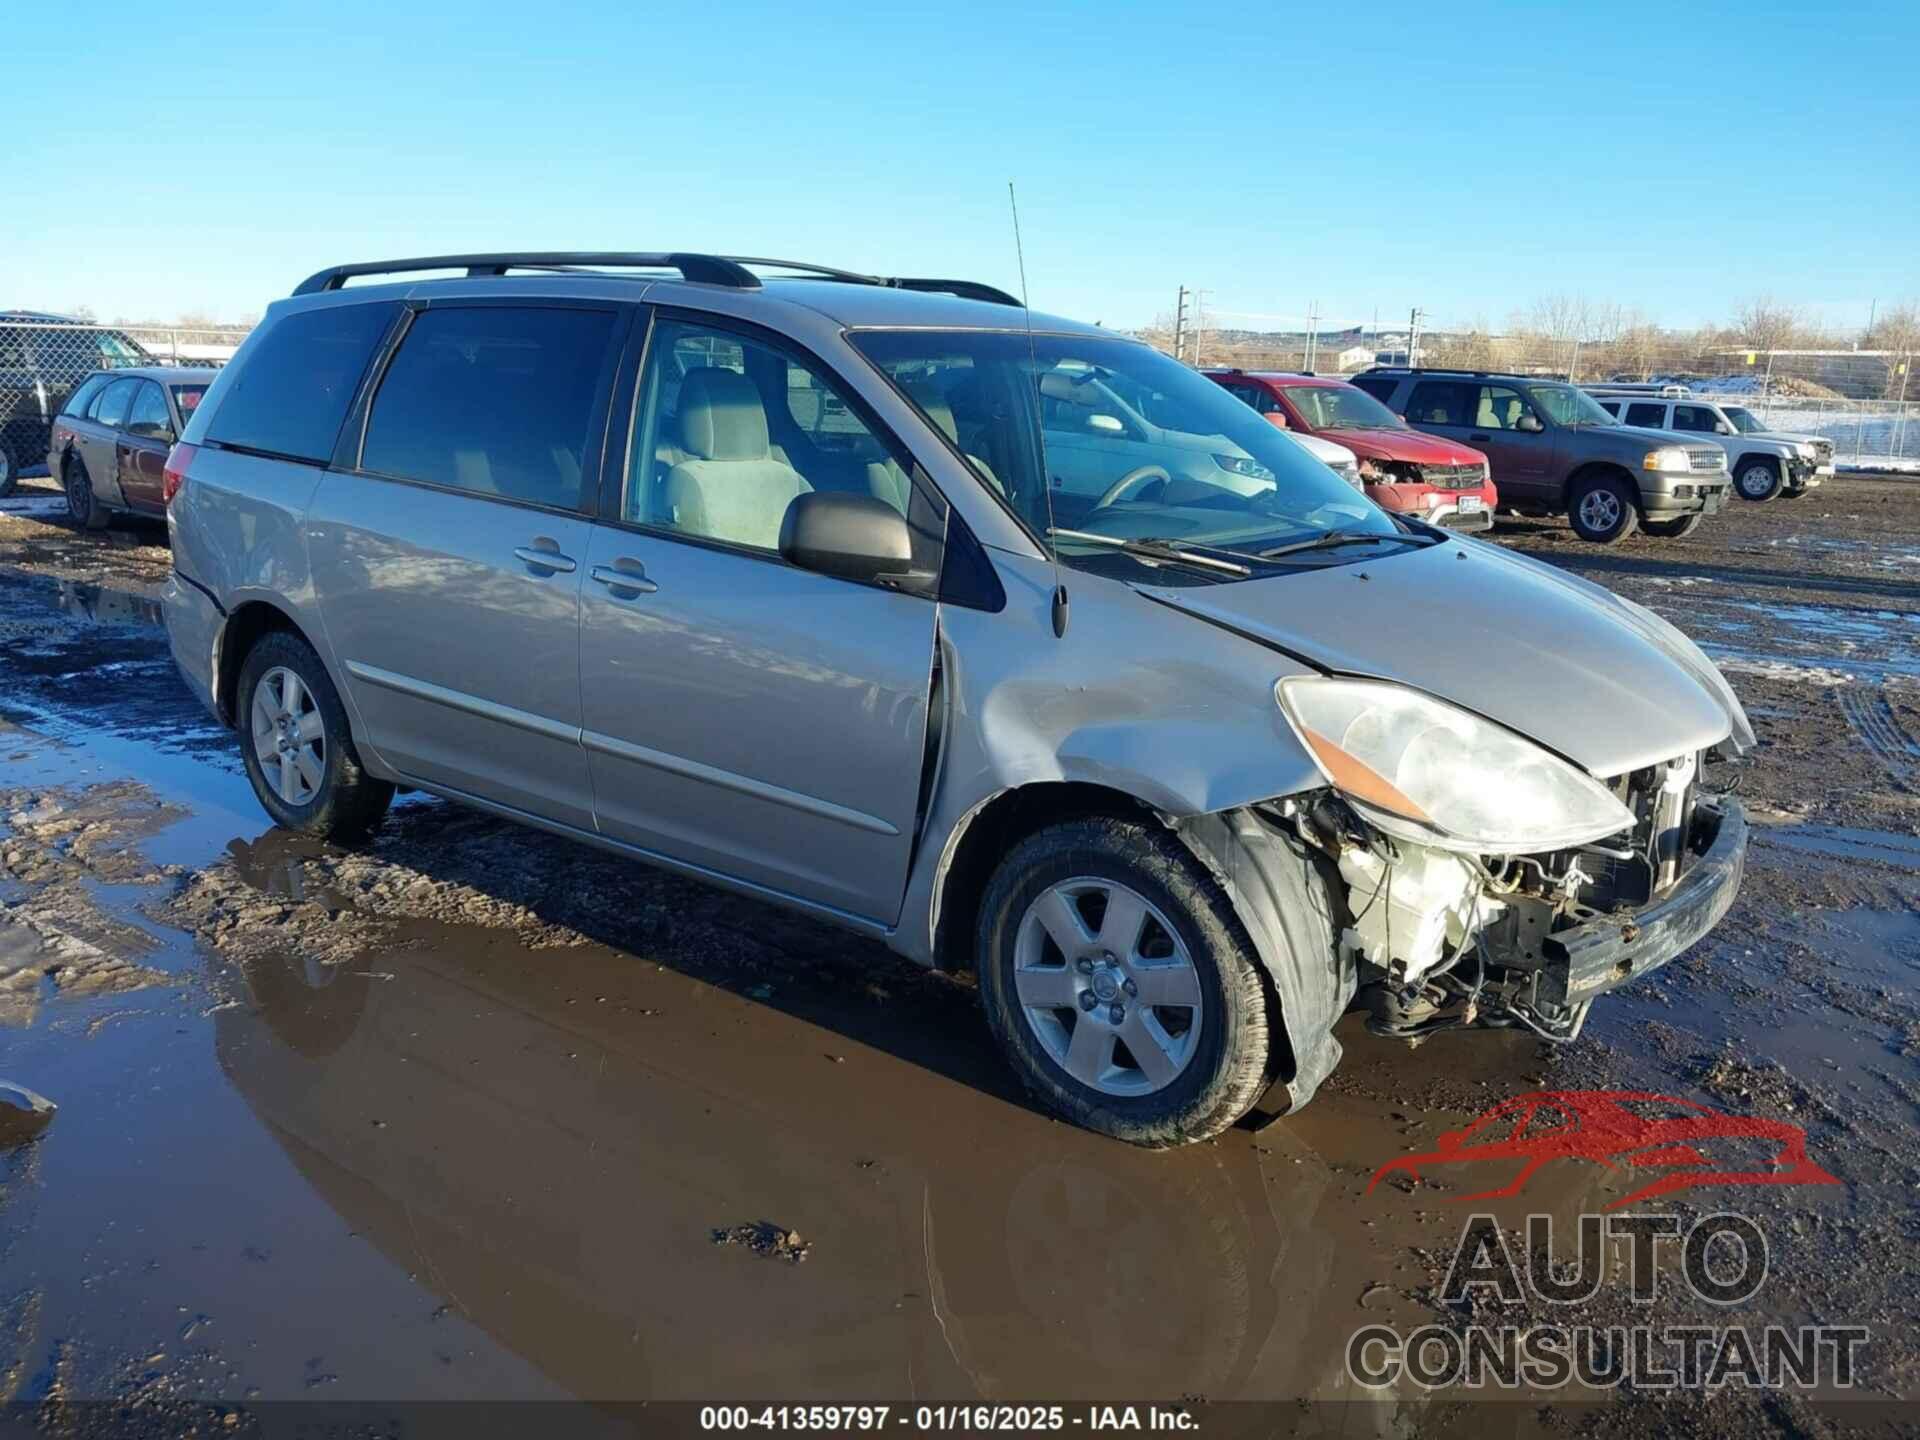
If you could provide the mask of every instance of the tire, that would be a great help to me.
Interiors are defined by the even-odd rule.
[[[1689,536],[1699,529],[1705,518],[1704,514],[1699,512],[1689,515],[1661,520],[1641,519],[1640,528],[1649,536],[1665,539],[1681,539]]]
[[[1629,483],[1614,475],[1600,473],[1577,479],[1569,490],[1568,514],[1571,527],[1582,540],[1603,545],[1619,544],[1633,534],[1639,522],[1637,495]]]
[[[394,786],[368,774],[360,763],[342,703],[316,652],[301,638],[288,630],[273,630],[263,635],[244,659],[234,705],[245,769],[259,801],[278,827],[340,843],[360,840],[378,825],[392,801]]]
[[[19,467],[11,449],[4,441],[0,441],[0,499],[5,499],[12,495],[17,486],[19,473]]]
[[[78,528],[93,531],[104,529],[112,518],[110,512],[99,503],[93,492],[91,480],[83,461],[78,455],[70,454],[62,466],[62,483],[69,517]]]
[[[981,997],[989,1024],[1021,1081],[1045,1107],[1078,1125],[1143,1147],[1166,1148],[1205,1140],[1230,1126],[1249,1110],[1267,1086],[1270,1055],[1268,999],[1257,960],[1226,897],[1208,873],[1172,837],[1146,821],[1090,819],[1043,828],[1014,847],[997,869],[982,900],[976,957]],[[1164,1003],[1143,1002],[1148,993],[1167,997]],[[1053,938],[1068,931],[1068,947]]]
[[[1788,487],[1783,493],[1783,497],[1790,500],[1804,499],[1811,492],[1811,488],[1806,486]]]
[[[1782,473],[1776,461],[1764,457],[1743,460],[1735,473],[1733,488],[1744,499],[1762,504],[1776,497],[1782,489]]]

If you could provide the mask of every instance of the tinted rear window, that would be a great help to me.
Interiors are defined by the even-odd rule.
[[[478,306],[432,308],[417,315],[382,381],[369,418],[361,465],[368,471],[553,507],[576,508],[581,496],[583,474],[593,450],[589,431],[612,335],[613,313],[588,309]]]
[[[63,408],[63,413],[70,415],[81,415],[94,398],[112,378],[108,373],[103,372],[90,377],[73,391]]]
[[[229,381],[206,433],[209,440],[275,455],[318,462],[331,460],[336,438],[371,354],[399,309],[394,304],[340,305],[286,315],[264,335]]]

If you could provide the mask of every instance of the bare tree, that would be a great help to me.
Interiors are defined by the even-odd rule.
[[[1731,327],[1736,341],[1754,351],[1766,351],[1790,348],[1807,328],[1805,314],[1801,308],[1776,301],[1769,295],[1749,299],[1737,310]]]

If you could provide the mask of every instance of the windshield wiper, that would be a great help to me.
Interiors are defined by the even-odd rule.
[[[1180,564],[1211,571],[1229,573],[1245,577],[1254,573],[1248,565],[1188,548],[1177,541],[1160,538],[1125,538],[1053,527],[1047,533],[1051,537],[1106,546],[1136,557],[1161,563]]]
[[[1423,546],[1441,543],[1440,537],[1429,537],[1413,534],[1363,532],[1346,529],[1334,529],[1311,539],[1294,542],[1258,552],[1260,558],[1269,560],[1313,550],[1362,543],[1405,543]]]

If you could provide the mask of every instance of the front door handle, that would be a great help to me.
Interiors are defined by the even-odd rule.
[[[513,555],[531,570],[544,577],[555,573],[570,574],[577,570],[577,561],[561,553],[556,542],[547,537],[536,537],[532,545],[515,548]]]
[[[629,557],[619,557],[612,566],[596,565],[590,570],[590,579],[606,587],[618,598],[631,598],[636,595],[656,593],[658,585],[646,577],[642,563]]]

